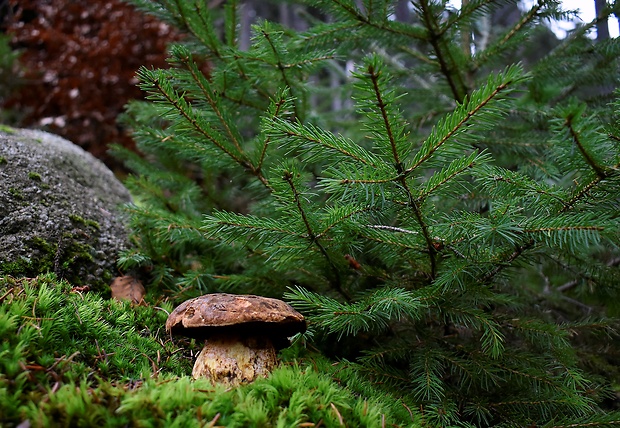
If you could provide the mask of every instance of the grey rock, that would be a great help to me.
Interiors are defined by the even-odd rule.
[[[0,274],[33,276],[48,271],[52,271],[76,284],[88,284],[95,287],[103,287],[116,273],[115,264],[119,251],[128,247],[128,233],[120,206],[131,201],[130,193],[104,164],[79,147],[58,136],[41,131],[11,128],[0,125]]]

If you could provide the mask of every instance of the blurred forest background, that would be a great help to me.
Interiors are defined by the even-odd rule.
[[[118,0],[75,1],[71,0],[12,0],[3,2],[0,9],[2,16],[3,54],[0,84],[0,101],[3,109],[2,121],[13,126],[43,129],[61,135],[94,154],[116,170],[121,167],[106,153],[108,143],[114,142],[133,148],[131,137],[116,121],[128,100],[141,97],[134,75],[139,66],[164,67],[167,45],[181,36],[172,27],[136,11],[133,7]]]
[[[107,154],[108,144],[117,143],[133,149],[134,145],[128,131],[116,121],[128,100],[141,98],[142,94],[136,86],[135,72],[140,65],[157,68],[164,67],[168,44],[183,37],[174,28],[151,17],[136,11],[134,7],[119,0],[0,0],[0,122],[14,126],[43,129],[58,134],[81,146],[102,160],[117,173],[124,173],[121,163]],[[308,19],[307,6],[276,1],[249,0],[243,3],[240,45],[248,47],[250,43],[250,27],[257,19],[264,18],[282,23],[297,30],[304,30]],[[492,15],[484,25],[490,27],[507,27],[519,21],[520,13],[517,4],[506,4]],[[558,40],[553,32],[549,31],[538,39],[538,47],[524,54],[524,58],[536,59],[556,45]],[[407,22],[412,19],[407,0],[401,0],[396,10],[395,20]],[[609,38],[609,32],[606,20],[597,25],[598,39]],[[215,8],[222,7],[223,0],[209,0],[208,7]],[[605,0],[591,0],[601,11]]]

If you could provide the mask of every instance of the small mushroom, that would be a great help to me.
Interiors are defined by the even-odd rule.
[[[288,337],[306,330],[306,323],[302,315],[285,302],[276,299],[250,295],[238,295],[220,293],[205,295],[186,301],[177,307],[169,316],[166,323],[166,331],[205,341],[204,347],[198,356],[192,371],[193,378],[206,377],[214,382],[235,385],[252,382],[259,376],[266,377],[272,370],[276,363],[276,351],[290,345]]]

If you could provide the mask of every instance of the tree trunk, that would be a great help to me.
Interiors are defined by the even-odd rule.
[[[597,32],[597,41],[599,42],[610,38],[610,36],[607,17],[600,19],[603,14],[604,10],[606,6],[606,0],[595,0],[595,4],[596,16],[599,19],[596,24]]]

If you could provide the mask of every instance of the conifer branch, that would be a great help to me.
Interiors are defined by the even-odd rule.
[[[464,20],[469,18],[473,15],[479,12],[487,6],[491,5],[498,0],[483,0],[481,1],[462,3],[461,8],[459,12],[453,16],[449,17],[448,21],[441,27],[441,29],[438,34],[443,36],[446,32],[456,24]]]
[[[313,65],[317,63],[332,60],[336,57],[332,54],[325,54],[327,55],[322,55],[293,62],[282,64],[283,69],[298,69],[309,65]]]
[[[598,175],[596,175],[592,180],[592,181],[585,186],[567,202],[563,204],[565,205],[559,213],[563,213],[573,208],[577,202],[585,197],[598,185],[603,182],[604,178]],[[614,165],[613,169],[616,170],[620,167],[620,163],[615,165]]]
[[[262,146],[256,168],[257,173],[262,174],[261,172],[267,151],[268,148],[271,142],[271,137],[267,136]],[[275,108],[272,114],[272,120],[279,117],[280,113],[282,112],[287,101],[283,93],[282,96],[277,100],[275,104]]]
[[[399,46],[399,49],[404,52],[412,56],[412,57],[421,61],[424,63],[431,65],[435,67],[439,67],[440,64],[436,61],[432,59],[420,52],[416,49],[412,47],[408,46]]]
[[[306,211],[302,206],[299,193],[293,181],[293,174],[289,171],[285,171],[282,178],[285,180],[290,187],[297,210],[300,214],[305,227],[311,244],[316,245],[319,250],[326,260],[331,268],[334,275],[335,284],[334,285],[336,289],[348,302],[352,298],[342,289],[339,269],[332,260],[327,251],[313,230],[306,213]]]
[[[425,221],[420,207],[418,203],[414,198],[408,185],[406,179],[402,176],[401,183],[408,197],[408,205],[413,211],[416,219],[421,229],[422,234],[426,243],[431,269],[430,276],[431,280],[435,279],[437,270],[436,261],[437,250],[436,249],[432,238],[429,231],[428,226]]]
[[[367,227],[374,229],[379,229],[408,234],[413,234],[417,236],[418,232],[405,229],[399,227],[384,225],[368,225]]]
[[[264,110],[264,106],[251,101],[246,98],[247,97],[236,98],[231,95],[227,93],[227,89],[224,89],[221,94],[223,98],[237,105],[250,108],[254,110],[258,113],[262,113]]]
[[[522,188],[529,192],[533,192],[540,195],[545,196],[557,202],[566,208],[566,201],[560,196],[551,192],[550,189],[543,187],[538,183],[530,182],[530,180],[522,181],[524,177],[518,177],[514,171],[504,170],[496,170],[497,172],[488,177],[494,181],[492,182],[499,182],[506,183],[514,188]]]
[[[229,120],[226,119],[215,96],[212,91],[209,83],[204,76],[198,69],[189,52],[183,49],[184,50],[177,50],[176,55],[186,67],[208,103],[212,110],[217,116],[218,120],[236,149],[240,153],[244,153],[238,138],[238,130],[233,131],[230,126]]]
[[[303,46],[315,45],[318,40],[324,39],[333,42],[333,40],[338,40],[341,33],[350,34],[361,28],[364,24],[357,22],[345,22],[343,23],[334,23],[334,25],[328,25],[320,27],[318,30],[316,29],[312,32],[303,33],[299,39],[298,43]]]
[[[422,19],[429,34],[429,41],[433,47],[435,54],[440,65],[440,69],[447,81],[455,100],[460,103],[464,101],[468,91],[454,59],[442,36],[440,28],[432,11],[428,0],[422,0],[418,3],[422,13]]]
[[[405,27],[397,27],[389,25],[389,20],[384,21],[380,24],[370,19],[370,16],[363,15],[357,8],[347,5],[341,0],[333,0],[333,3],[337,4],[341,9],[345,11],[354,19],[360,22],[360,27],[364,27],[362,24],[399,35],[419,40],[423,40],[423,37],[416,33],[411,31],[405,31]]]
[[[620,417],[615,417],[613,418],[605,418],[605,420],[587,420],[582,422],[576,423],[572,423],[561,425],[554,424],[554,428],[589,428],[606,427],[616,425],[620,425]]]
[[[543,227],[539,228],[523,229],[523,232],[529,233],[550,232],[578,231],[602,231],[606,228],[599,226],[560,226],[558,227]]]
[[[580,140],[580,136],[579,132],[574,129],[573,124],[573,117],[571,113],[566,119],[564,124],[568,129],[570,133],[571,137],[573,141],[588,164],[595,172],[597,176],[601,179],[605,179],[608,175],[604,168],[598,165],[594,159],[590,155]]]
[[[537,16],[538,12],[543,5],[539,2],[532,7],[528,12],[528,13],[523,16],[519,22],[517,22],[509,32],[504,35],[497,44],[499,46],[505,44],[516,35],[530,22]]]
[[[345,178],[340,180],[339,183],[344,185],[349,184],[362,184],[360,185],[369,184],[384,184],[392,182],[397,182],[402,178],[399,176],[393,176],[395,177],[390,177],[382,179],[357,179]]]
[[[296,98],[294,93],[294,89],[292,85],[286,72],[287,68],[282,61],[280,53],[276,47],[269,33],[263,29],[260,30],[263,36],[267,41],[270,47],[273,52],[276,63],[277,68],[283,80],[291,94],[292,98],[295,100],[294,104],[295,115],[300,121],[304,119],[300,115],[300,111],[298,107]]]
[[[438,189],[451,181],[455,178],[476,165],[481,160],[477,152],[475,152],[465,158],[454,160],[449,166],[433,175],[427,182],[425,188],[421,190],[417,197],[418,201],[422,202],[429,196]]]
[[[222,110],[220,104],[212,90],[210,84],[192,59],[191,54],[185,49],[180,47],[176,47],[174,53],[176,57],[187,69],[200,90],[202,94],[216,116],[229,139],[239,154],[233,156],[232,151],[228,151],[224,146],[215,141],[215,138],[210,140],[231,157],[259,180],[265,187],[270,188],[269,183],[260,170],[260,167],[255,167],[247,158],[239,140],[240,136],[238,130],[230,127],[231,122]],[[203,129],[194,119],[192,123],[196,129]],[[186,118],[190,117],[186,114]]]
[[[393,159],[393,163],[397,173],[396,180],[405,193],[407,200],[407,205],[412,209],[423,236],[426,242],[431,269],[430,276],[432,280],[436,274],[436,251],[422,212],[417,200],[414,198],[408,183],[401,158],[399,152],[396,133],[388,110],[389,106],[384,98],[380,80],[381,76],[380,66],[373,57],[367,65],[367,74],[373,99],[372,103],[373,107],[369,115],[372,120],[377,108],[380,118],[377,122],[377,127],[380,124],[384,131],[389,144],[389,149]]]
[[[376,210],[376,208],[370,206],[366,207],[349,206],[336,210],[336,218],[332,219],[329,223],[324,229],[315,235],[317,239],[321,238],[327,234],[331,230],[339,224],[355,216],[369,211]]]
[[[372,83],[375,96],[377,102],[377,106],[380,110],[384,125],[390,145],[395,166],[399,175],[403,173],[403,168],[397,148],[393,131],[386,109],[387,106],[382,98],[381,89],[379,86],[379,76],[373,64],[368,64],[368,72]]]
[[[485,50],[480,54],[475,56],[474,64],[472,70],[475,71],[491,57],[497,51],[501,50],[503,46],[507,44],[512,38],[521,33],[523,28],[536,18],[537,15],[542,6],[541,3],[536,3],[526,14],[522,16],[521,20],[514,25],[500,40],[494,43],[493,47]]]
[[[521,256],[525,252],[530,249],[537,243],[532,239],[522,245],[516,247],[514,251],[499,263],[489,272],[481,278],[480,282],[483,284],[487,284],[497,275],[502,272],[505,268],[511,267],[511,263]]]
[[[244,158],[243,152],[237,153],[227,147],[220,141],[203,127],[193,115],[189,113],[192,107],[180,97],[174,97],[169,93],[168,88],[164,87],[159,80],[155,78],[151,78],[149,73],[142,72],[141,76],[149,81],[150,84],[154,86],[177,111],[184,117],[186,121],[190,123],[192,127],[227,155],[234,161],[257,177],[262,184],[269,188],[269,183],[253,166],[248,160]]]
[[[238,76],[242,78],[245,82],[249,82],[252,86],[252,87],[260,96],[266,100],[270,100],[270,94],[262,88],[254,81],[250,77],[247,72],[244,68],[243,60],[247,60],[247,54],[236,51],[233,56],[234,58],[233,64],[236,68],[238,72]],[[226,86],[224,86],[223,90],[226,91]]]
[[[226,27],[226,40],[228,44],[231,48],[235,48],[237,40],[237,33],[238,21],[237,17],[238,15],[238,4],[237,0],[232,0],[226,4],[226,12],[227,18],[225,23]]]
[[[240,229],[245,229],[245,232],[236,232],[235,237],[239,236],[243,237],[243,233],[251,233],[256,232],[260,233],[267,232],[272,233],[278,236],[290,236],[306,240],[308,238],[306,234],[298,233],[288,225],[275,221],[238,214],[223,212],[214,212],[212,218],[207,219],[210,223],[213,222],[218,228],[217,232],[224,232],[223,225],[233,231]],[[209,232],[207,236],[210,239],[215,237],[215,232]],[[208,229],[212,226],[209,224]]]
[[[298,150],[309,152],[311,157],[316,156],[322,159],[331,156],[336,155],[376,169],[381,167],[381,161],[376,155],[350,140],[340,136],[335,136],[331,133],[316,127],[310,124],[303,125],[298,122],[294,123],[287,120],[277,118],[273,122],[275,126],[270,131],[270,135],[275,137],[284,144],[296,146]],[[393,178],[381,181],[388,182]]]
[[[219,42],[212,31],[208,30],[212,27],[209,23],[204,21],[204,13],[202,10],[203,6],[200,2],[196,2],[195,6],[197,9],[191,12],[193,17],[194,13],[201,18],[208,37],[205,39],[202,33],[198,31],[190,24],[191,20],[188,18],[187,13],[188,12],[185,8],[186,3],[181,0],[174,0],[184,28],[206,46],[208,46],[216,56],[220,56],[218,49]]]
[[[442,146],[452,137],[458,132],[479,112],[501,93],[505,91],[515,80],[509,79],[496,85],[491,92],[482,99],[474,106],[470,106],[466,104],[461,105],[463,109],[462,116],[450,129],[442,133],[443,135],[426,150],[426,152],[416,158],[414,164],[405,170],[402,174],[407,175],[416,169],[427,160]],[[455,116],[460,112],[456,111]],[[472,103],[470,99],[468,104]]]

